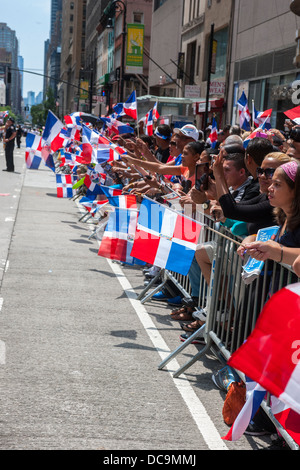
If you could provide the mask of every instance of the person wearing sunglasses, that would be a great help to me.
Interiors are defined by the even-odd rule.
[[[249,153],[246,157],[246,165],[252,176],[259,181],[260,194],[252,199],[246,201],[242,201],[237,204],[232,197],[227,187],[223,169],[223,156],[221,151],[214,164],[214,173],[216,182],[217,198],[222,209],[224,217],[244,222],[246,221],[249,235],[256,234],[259,229],[274,225],[274,218],[272,208],[268,199],[268,189],[272,182],[272,171],[281,165],[290,161],[291,157],[283,153],[271,151],[265,155],[260,166],[257,161]],[[269,147],[264,142],[265,152]],[[255,142],[253,147],[256,148]],[[273,148],[269,141],[269,145]],[[262,139],[267,142],[267,139]],[[251,151],[251,148],[246,151]]]
[[[300,180],[300,163],[295,159],[279,167],[273,172],[272,183],[269,187],[268,192],[268,197],[271,205],[274,209],[274,214],[276,222],[280,229],[275,240],[264,242],[243,243],[244,248],[251,257],[260,261],[265,261],[268,259],[278,262],[283,262],[289,265],[293,265],[300,254],[300,204],[299,200]],[[296,262],[296,274],[299,275]]]

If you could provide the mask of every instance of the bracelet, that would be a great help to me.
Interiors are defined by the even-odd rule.
[[[282,263],[283,259],[284,252],[283,251],[283,245],[280,245],[281,249],[281,257],[279,263]]]

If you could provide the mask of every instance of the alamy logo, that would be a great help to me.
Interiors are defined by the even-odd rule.
[[[292,87],[290,87],[294,90],[291,96],[292,103],[297,106],[298,105],[300,104],[300,80],[297,80],[292,83]]]
[[[0,342],[0,365],[5,365],[6,363],[6,348],[5,344],[1,339]]]

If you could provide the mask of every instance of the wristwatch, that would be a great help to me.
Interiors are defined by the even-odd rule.
[[[206,202],[202,204],[202,208],[205,210],[209,209],[210,204],[210,200],[207,200]]]

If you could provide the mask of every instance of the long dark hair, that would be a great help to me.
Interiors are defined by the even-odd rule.
[[[292,204],[291,211],[291,215],[288,220],[284,211],[280,208],[275,208],[274,213],[276,220],[279,225],[283,225],[287,219],[287,228],[289,231],[293,231],[297,229],[300,225],[300,165],[298,161],[296,161],[298,167],[296,175],[295,182],[282,170],[281,172],[284,180],[286,182],[290,189],[294,191],[294,198]]]

